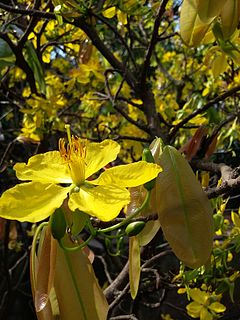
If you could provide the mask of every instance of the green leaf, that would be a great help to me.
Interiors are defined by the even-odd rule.
[[[72,223],[71,232],[73,236],[77,236],[83,229],[86,224],[88,217],[88,215],[83,212],[76,210],[72,215]]]
[[[220,54],[216,56],[214,60],[213,59],[212,68],[212,72],[215,79],[223,72],[227,69],[228,65],[227,58],[226,54],[220,52]]]
[[[25,45],[27,61],[34,74],[35,81],[38,83],[41,93],[45,94],[46,92],[46,87],[44,78],[44,74],[42,66],[39,60],[35,49],[32,43],[33,42],[28,41]]]
[[[140,247],[139,242],[137,237],[134,236],[129,239],[129,273],[130,287],[130,291],[132,299],[135,299],[137,295],[139,285],[141,268],[140,270]]]
[[[211,22],[211,18],[210,20],[206,22],[202,22],[198,15],[197,4],[198,6],[198,0],[185,0],[183,3],[181,10],[180,19],[180,34],[182,38],[182,39],[187,45],[191,46],[195,46],[199,45],[207,32],[209,28]]]
[[[226,0],[202,0],[198,1],[197,11],[200,18],[203,22],[208,22],[210,18],[213,18],[219,15],[222,8],[226,2]]]
[[[0,69],[5,68],[3,67],[14,65],[16,58],[7,42],[2,39],[0,39]]]
[[[225,4],[222,10],[220,16],[221,16],[222,28],[223,35],[225,40],[229,39],[236,29],[238,25],[240,16],[240,5],[239,0],[229,0],[225,1]]]
[[[57,253],[55,277],[54,286],[56,293],[60,311],[61,320],[106,320],[108,311],[108,305],[106,300],[96,278],[91,264],[86,254],[82,250],[75,252],[66,252],[58,246]]]
[[[192,170],[188,163],[176,149],[170,146],[166,146],[160,156],[160,164],[164,170],[159,175],[157,179],[157,194],[158,212],[161,226],[165,237],[169,243],[177,257],[187,266],[192,268],[196,268],[207,262],[211,252],[213,240],[213,222],[212,211],[209,200],[203,191]]]

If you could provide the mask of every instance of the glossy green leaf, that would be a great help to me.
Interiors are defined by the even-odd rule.
[[[69,252],[63,251],[58,245],[57,254],[54,287],[56,292],[61,318],[61,320],[107,320],[108,305],[106,300],[96,278],[91,264],[88,258],[82,250],[75,252]]]
[[[170,146],[166,146],[160,157],[160,163],[163,169],[157,180],[157,198],[158,208],[157,208],[162,229],[165,237],[169,243],[177,257],[187,266],[193,268],[199,267],[207,262],[211,252],[213,240],[213,222],[212,211],[209,200],[203,191],[192,170],[188,163],[176,149]]]
[[[226,2],[226,0],[199,0],[198,3],[197,8],[198,14],[201,20],[208,23],[210,18],[213,18],[219,15],[222,8]]]
[[[7,42],[2,39],[0,39],[0,69],[5,67],[8,66],[14,65],[16,58]]]
[[[207,32],[209,28],[212,19],[206,22],[201,21],[201,20],[198,15],[198,0],[185,0],[181,8],[180,21],[180,34],[182,38],[182,39],[187,45],[191,46],[195,46],[199,45]]]
[[[221,11],[221,15],[220,13],[221,19],[222,29],[223,35],[225,40],[229,39],[236,29],[239,23],[240,13],[240,5],[239,0],[227,0]]]
[[[140,270],[140,247],[139,243],[138,238],[134,236],[129,239],[129,273],[130,287],[130,291],[132,299],[135,299],[137,295],[139,285],[141,268]]]
[[[29,65],[33,72],[35,80],[38,83],[41,93],[45,94],[46,92],[46,87],[44,77],[43,69],[41,64],[39,60],[35,49],[32,43],[33,42],[28,41],[25,45],[26,51],[27,61]]]

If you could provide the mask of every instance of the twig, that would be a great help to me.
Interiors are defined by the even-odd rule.
[[[103,22],[109,29],[113,31],[114,35],[118,38],[126,49],[133,64],[136,70],[136,65],[134,57],[131,50],[128,45],[124,38],[121,35],[113,26],[113,25],[108,22],[108,20],[101,16],[93,12],[90,13],[96,18]]]
[[[202,107],[197,109],[187,116],[172,129],[169,135],[170,140],[171,139],[175,136],[179,129],[183,127],[183,125],[187,123],[190,120],[199,114],[203,113],[204,112],[214,105],[221,101],[222,101],[231,96],[240,90],[240,85],[237,86],[231,89],[220,95],[214,99],[211,100]]]
[[[231,192],[236,189],[239,189],[240,185],[240,176],[238,176],[238,177],[234,179],[230,179],[226,181],[220,186],[215,188],[211,188],[210,190],[206,190],[207,195],[209,199],[219,197],[217,196],[229,194]]]
[[[56,19],[56,17],[54,13],[48,12],[44,12],[39,10],[29,9],[23,9],[16,7],[11,6],[1,3],[0,4],[0,8],[9,12],[25,15],[33,16],[35,17],[51,19]]]
[[[116,299],[109,305],[109,314],[113,309],[121,300],[128,292],[130,287],[129,282],[124,288],[118,295]]]
[[[159,259],[163,259],[161,258],[166,255],[173,254],[172,250],[168,249],[164,251],[163,251],[156,255],[151,258],[144,263],[141,267],[141,269],[144,269],[149,268],[153,265],[158,262]]]
[[[127,285],[129,276],[129,262],[127,262],[122,270],[113,282],[105,289],[104,294],[106,298],[109,302],[111,302],[115,299],[115,295],[120,291]],[[126,289],[124,290],[128,290],[129,287]]]
[[[153,31],[149,46],[147,52],[145,60],[143,66],[141,78],[140,83],[140,88],[143,88],[145,85],[147,76],[147,72],[150,64],[150,60],[156,44],[158,40],[158,32],[161,20],[162,17],[165,11],[165,8],[168,2],[168,0],[163,0],[158,10],[156,19],[154,25]]]
[[[126,69],[122,62],[119,61],[100,38],[96,30],[89,24],[84,20],[81,18],[80,18],[73,20],[75,21],[70,23],[82,29],[87,35],[91,40],[93,44],[98,50],[106,59],[114,69],[119,71],[119,72],[122,76],[125,75],[125,79],[128,84],[131,88],[135,88],[136,86],[136,80],[131,73],[127,70]]]
[[[110,319],[108,320],[138,320],[138,318],[137,318],[133,315],[129,314],[131,315],[122,315],[108,318]]]

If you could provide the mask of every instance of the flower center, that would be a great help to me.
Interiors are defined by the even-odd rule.
[[[68,139],[70,143],[66,144],[64,139],[60,139],[59,142],[59,149],[61,157],[62,157],[67,164],[69,168],[71,177],[73,182],[76,186],[80,186],[85,180],[85,165],[86,167],[85,159],[86,155],[87,143],[86,141],[76,137],[73,136]]]

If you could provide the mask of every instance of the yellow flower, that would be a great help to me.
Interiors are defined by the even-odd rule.
[[[19,184],[3,193],[0,199],[0,216],[8,219],[12,219],[22,221],[37,222],[45,219],[51,215],[56,209],[60,207],[65,199],[68,198],[68,206],[73,212],[77,209],[98,218],[103,221],[109,221],[115,218],[123,207],[130,202],[130,195],[127,187],[135,187],[155,178],[161,170],[158,165],[141,161],[135,163],[113,167],[102,172],[96,180],[88,180],[91,176],[116,158],[120,150],[119,144],[111,140],[106,140],[100,143],[89,143],[79,138],[74,137],[68,136],[69,143],[66,145],[64,140],[60,139],[59,144],[59,151],[51,151],[31,157],[27,163],[17,163],[14,167],[18,180],[29,181]]]
[[[212,296],[209,292],[203,291],[202,292],[199,288],[189,289],[189,294],[193,302],[192,302],[186,306],[187,312],[191,317],[196,318],[200,318],[200,320],[211,320],[215,319],[216,313],[220,313],[225,311],[227,309],[224,305],[217,301],[218,297],[219,296],[213,295]]]

